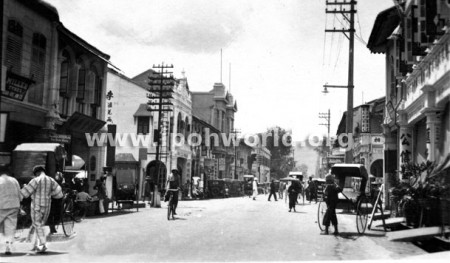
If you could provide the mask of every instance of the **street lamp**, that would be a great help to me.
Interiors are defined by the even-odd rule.
[[[347,137],[350,137],[352,133],[353,125],[353,90],[354,86],[352,85],[329,85],[325,84],[326,85],[323,85],[324,89],[321,93],[328,93],[328,88],[344,88],[348,90],[347,110],[346,123],[346,129]],[[353,156],[352,149],[347,149],[345,156],[345,163],[352,163],[353,161]],[[350,148],[350,145],[346,146]],[[348,138],[349,140],[353,138]]]

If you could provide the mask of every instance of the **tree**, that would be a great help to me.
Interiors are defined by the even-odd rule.
[[[292,147],[290,144],[292,143],[292,139],[289,133],[284,129],[277,126],[275,127],[269,128],[265,134],[260,134],[260,138],[262,143],[270,150],[271,154],[270,171],[273,178],[281,178],[287,176],[290,171],[292,171],[295,166],[295,161],[291,155],[292,151]],[[284,141],[282,140],[284,135]]]
[[[308,166],[306,164],[302,164],[300,165],[295,168],[297,170],[295,171],[299,171],[302,172],[304,177],[307,177],[308,173]]]

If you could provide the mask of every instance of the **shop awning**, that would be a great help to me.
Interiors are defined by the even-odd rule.
[[[133,115],[134,117],[143,116],[152,116],[151,111],[148,111],[147,108],[148,108],[147,104],[140,104],[137,110]]]
[[[63,124],[62,129],[64,131],[70,131],[84,133],[95,133],[99,131],[106,123],[107,122],[76,112],[70,116],[70,118]]]
[[[397,8],[394,6],[379,13],[376,18],[367,46],[369,50],[374,53],[385,53],[385,46],[388,41],[389,37],[393,34],[400,22],[400,17]]]

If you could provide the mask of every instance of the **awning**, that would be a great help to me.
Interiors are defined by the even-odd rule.
[[[376,18],[367,46],[369,50],[374,53],[385,53],[385,46],[389,38],[393,33],[399,24],[401,19],[399,14],[397,8],[394,6],[379,13]]]
[[[137,110],[133,115],[134,117],[143,116],[152,116],[151,111],[149,111],[147,110],[148,106],[147,104],[140,104]]]
[[[120,153],[115,155],[115,162],[137,162],[137,161],[131,153]]]
[[[97,133],[106,123],[107,122],[76,112],[70,116],[70,117],[63,125],[61,129],[64,131],[71,131],[83,133]]]

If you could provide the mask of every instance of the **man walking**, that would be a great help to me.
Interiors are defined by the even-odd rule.
[[[0,165],[0,232],[3,232],[6,238],[6,244],[5,255],[11,255],[11,246],[13,241],[13,237],[16,229],[17,221],[17,217],[20,207],[20,202],[22,199],[20,192],[20,187],[18,181],[14,178],[9,175],[9,171],[8,167],[4,165]]]
[[[24,198],[31,196],[32,200],[31,205],[31,214],[32,224],[36,231],[37,238],[35,240],[33,250],[40,252],[44,252],[47,250],[46,243],[46,237],[43,228],[50,212],[51,204],[51,198],[62,198],[63,196],[62,190],[58,183],[52,178],[46,175],[44,165],[37,165],[33,167],[33,173],[36,177],[32,179],[29,183],[22,188],[21,193]]]
[[[271,180],[270,189],[270,193],[268,199],[268,201],[270,201],[272,194],[274,197],[276,202],[277,200],[276,191],[276,187],[274,179]]]

